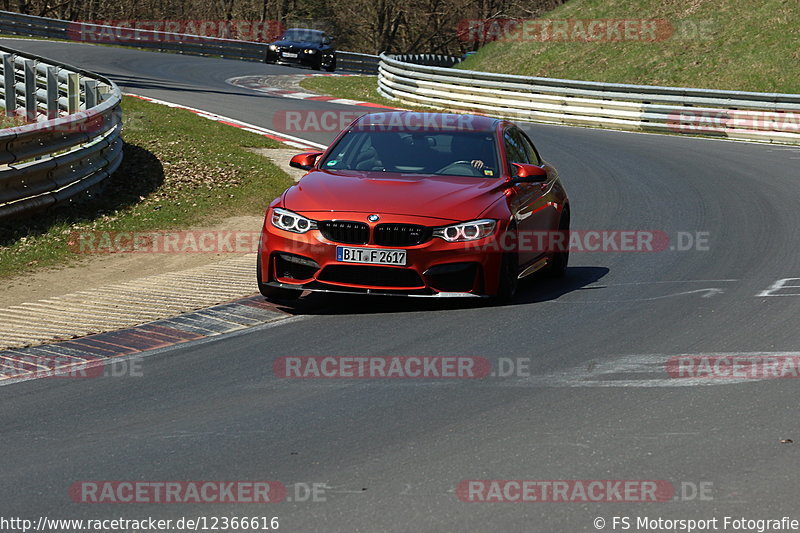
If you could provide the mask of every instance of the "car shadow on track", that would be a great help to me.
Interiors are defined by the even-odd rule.
[[[511,305],[534,303],[555,300],[568,293],[585,288],[603,278],[610,270],[605,267],[568,267],[566,274],[560,278],[549,278],[542,276],[534,276],[529,280],[522,283]]]
[[[279,309],[295,315],[338,315],[396,313],[438,311],[490,307],[500,305],[490,299],[480,298],[423,298],[355,295],[332,293],[311,293],[294,302],[279,305]],[[512,302],[502,305],[507,306],[521,305],[555,300],[563,295],[588,286],[605,276],[610,270],[605,267],[591,267],[582,266],[568,268],[564,278],[548,278],[541,276],[535,276],[521,284]]]

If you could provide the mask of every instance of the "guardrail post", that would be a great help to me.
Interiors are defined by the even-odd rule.
[[[78,73],[69,72],[67,76],[67,97],[68,107],[67,111],[69,115],[77,113],[80,109],[80,79]]]
[[[84,82],[85,98],[85,109],[87,110],[91,108],[96,106],[98,102],[98,84],[96,80],[88,80],[88,79]]]
[[[58,68],[54,66],[48,66],[47,69],[46,85],[47,89],[47,118],[50,119],[57,118],[59,115],[58,99],[59,95],[58,88]]]
[[[14,54],[4,53],[3,52],[2,59],[5,92],[4,96],[5,114],[10,117],[15,116],[17,107],[16,92],[15,69]]]
[[[36,78],[36,60],[25,60],[23,68],[24,69],[25,112],[26,121],[31,122],[35,122],[37,119]]]

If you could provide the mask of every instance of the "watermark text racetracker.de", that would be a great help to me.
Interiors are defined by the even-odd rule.
[[[282,356],[273,361],[273,372],[275,376],[283,378],[308,379],[476,379],[491,375],[491,363],[487,358],[471,356]]]
[[[614,253],[619,252],[635,252],[640,253],[674,251],[710,251],[710,233],[703,231],[677,231],[672,238],[668,232],[660,230],[571,230],[567,231],[555,230],[518,230],[513,232],[506,232],[487,244],[477,241],[464,243],[464,248],[477,248],[486,251],[495,251],[512,252],[517,251],[542,253],[567,251],[571,253],[592,252]]]
[[[498,235],[496,239],[451,244],[469,251],[504,252],[509,251],[536,252],[556,252],[567,251],[571,253],[592,252],[618,253],[627,252],[642,253],[676,251],[682,252],[710,250],[710,233],[705,231],[680,231],[670,234],[661,230],[606,230],[536,231],[519,230]],[[257,252],[261,231],[213,230],[165,231],[112,231],[92,230],[70,232],[67,241],[68,250],[78,254],[127,253],[248,253]],[[292,249],[287,251],[312,253],[322,251],[326,244],[312,239],[308,242],[294,241],[289,245]]]
[[[27,355],[18,355],[3,362],[2,376],[7,379],[14,378],[36,379],[41,378],[72,379],[97,378],[136,378],[144,376],[141,359],[137,358],[118,360],[110,360],[102,356],[92,359],[83,358],[79,359],[69,356],[51,356],[46,357]]]
[[[212,505],[227,504],[268,504],[286,502],[326,502],[326,491],[330,488],[326,483],[314,482],[297,482],[289,484],[273,480],[255,480],[224,481],[212,480],[180,481],[154,481],[134,480],[100,481],[89,480],[74,482],[68,489],[69,497],[73,502],[83,504],[208,504]]]
[[[263,42],[271,42],[283,33],[285,28],[279,21],[273,20],[260,21],[252,20],[165,20],[116,19],[103,21],[99,20],[71,22],[67,28],[67,35],[70,40],[93,43],[123,44],[148,43],[183,43],[202,42],[207,38]]]
[[[261,233],[257,231],[211,230],[195,230],[191,231],[76,231],[70,232],[67,243],[71,252],[81,254],[112,253],[251,253],[257,251]]]
[[[750,355],[684,355],[671,357],[666,363],[666,371],[671,378],[682,379],[755,379],[759,380],[774,379],[800,378],[800,354]]]
[[[656,19],[544,19],[491,18],[487,19],[463,19],[456,26],[457,37],[462,41],[483,43],[492,41],[613,43],[622,42],[649,43],[670,40],[706,40],[712,37],[716,26],[715,21],[686,19],[676,20]]]
[[[354,131],[379,132],[399,129],[413,133],[436,132],[442,130],[466,132],[480,131],[482,126],[475,122],[476,116],[467,114],[439,114],[414,112],[396,113],[370,113],[368,119],[354,125]],[[321,132],[338,133],[364,114],[363,110],[354,111],[314,110],[292,110],[286,109],[277,111],[272,120],[272,128],[289,133],[302,133]]]
[[[685,134],[724,135],[730,130],[742,130],[771,132],[776,131],[791,133],[800,133],[800,112],[779,109],[766,111],[750,110],[721,110],[707,109],[705,110],[683,110],[671,113],[667,119],[667,124],[671,132]]]
[[[437,380],[530,377],[532,357],[501,357],[492,359],[476,356],[280,356],[273,361],[273,373],[276,377],[294,379],[416,379]]]
[[[590,480],[572,479],[550,480],[516,479],[475,479],[462,481],[456,486],[455,494],[460,501],[468,503],[576,503],[644,502],[703,501],[713,500],[713,483],[708,481],[697,482],[683,481],[676,485],[666,480],[594,479]]]

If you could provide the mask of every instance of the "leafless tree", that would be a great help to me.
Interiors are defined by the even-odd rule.
[[[395,53],[436,53],[460,55],[481,45],[478,41],[459,38],[458,27],[468,19],[527,18],[536,17],[560,4],[566,0],[166,0],[2,0],[3,10],[73,20],[117,20],[121,19],[158,20],[230,20],[277,21],[285,26],[299,25],[323,29],[334,35],[339,49],[372,53],[387,51]]]

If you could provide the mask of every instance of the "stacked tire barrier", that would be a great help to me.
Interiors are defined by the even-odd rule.
[[[268,43],[184,34],[77,22],[26,15],[0,10],[0,33],[6,34],[104,44],[132,47],[161,52],[170,52],[191,55],[212,56],[231,59],[260,62],[264,62],[266,58]],[[378,69],[379,56],[342,51],[337,51],[337,68],[360,73],[376,74]]]
[[[398,61],[420,65],[449,68],[452,67],[461,61],[461,58],[438,54],[394,54],[389,56]]]
[[[4,108],[4,128],[0,130],[0,220],[26,214],[63,202],[97,184],[114,172],[122,161],[122,139],[121,92],[115,84],[106,78],[71,66],[30,55],[0,46],[0,101]]]
[[[635,131],[697,135],[751,141],[791,144],[800,144],[800,95],[618,84],[519,76],[458,69],[450,69],[420,64],[407,56],[384,55],[380,56],[378,84],[380,93],[389,98],[412,104],[528,121]]]

